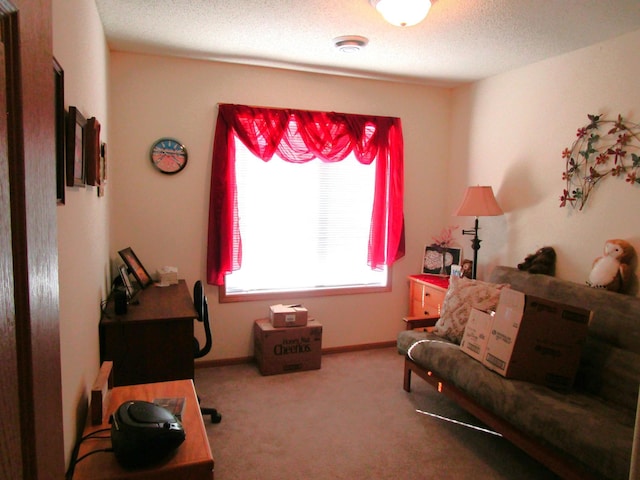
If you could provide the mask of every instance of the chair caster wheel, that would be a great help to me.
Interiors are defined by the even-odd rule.
[[[222,415],[218,413],[214,413],[216,414],[211,414],[211,423],[217,424],[221,422],[222,418]]]

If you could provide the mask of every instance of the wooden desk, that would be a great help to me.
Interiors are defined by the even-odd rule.
[[[129,305],[126,314],[116,316],[112,300],[107,304],[100,322],[100,342],[101,362],[113,360],[113,385],[118,386],[194,378],[193,322],[197,315],[189,289],[183,279],[178,284],[165,287],[149,286],[137,295],[138,305]]]
[[[185,397],[186,401],[182,421],[186,436],[185,440],[168,460],[160,465],[149,468],[133,470],[124,470],[117,461],[113,452],[102,452],[91,455],[80,461],[75,468],[73,480],[139,479],[160,480],[213,480],[214,462],[192,380],[175,381],[119,387],[113,388],[109,394],[108,405],[101,425],[86,425],[83,436],[102,429],[110,429],[109,416],[123,403],[130,400],[141,400],[152,401],[157,398],[170,397]],[[91,438],[84,440],[80,446],[77,458],[95,450],[111,447],[110,432],[99,434],[108,438]]]

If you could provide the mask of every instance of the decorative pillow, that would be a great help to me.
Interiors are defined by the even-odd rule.
[[[460,345],[472,307],[484,311],[495,309],[499,300],[501,289],[510,286],[506,284],[495,284],[466,278],[451,276],[449,287],[443,302],[440,319],[436,323],[433,333],[445,338]]]

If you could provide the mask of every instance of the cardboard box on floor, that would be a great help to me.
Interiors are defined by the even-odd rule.
[[[582,349],[588,333],[588,326],[593,313],[588,310],[554,302],[507,288],[502,290],[483,361],[484,365],[507,378],[519,379],[546,385],[553,388],[566,389],[571,387],[580,361]]]
[[[260,372],[264,375],[269,375],[316,369],[321,369],[322,325],[314,319],[309,319],[306,326],[296,327],[276,328],[271,323],[269,318],[254,321],[254,353]]]
[[[304,326],[307,324],[308,316],[308,312],[306,308],[299,304],[293,305],[288,305],[278,304],[270,306],[270,318],[271,324],[275,327],[285,327]]]
[[[473,358],[481,362],[484,357],[492,326],[494,312],[486,312],[472,308],[469,318],[467,322],[460,346],[461,350]]]

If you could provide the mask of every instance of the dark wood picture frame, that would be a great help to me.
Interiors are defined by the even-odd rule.
[[[86,119],[76,107],[70,105],[67,121],[66,150],[67,186],[85,186],[85,176],[86,172],[85,157],[86,134],[85,136]]]
[[[105,193],[106,180],[107,176],[107,145],[103,142],[100,146],[99,174],[99,180],[97,192],[99,197],[103,197]]]
[[[143,289],[153,283],[153,282],[149,274],[133,251],[131,247],[128,247],[118,252],[122,259]]]
[[[65,201],[65,134],[66,130],[65,125],[64,90],[64,71],[54,56],[53,61],[54,83],[54,102],[56,154],[56,194],[57,204],[64,205]]]
[[[92,186],[98,186],[100,183],[100,128],[100,124],[95,117],[91,117],[87,121],[85,129],[85,148],[86,184]]]

